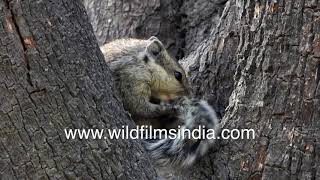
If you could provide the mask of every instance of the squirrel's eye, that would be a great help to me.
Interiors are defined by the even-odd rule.
[[[182,79],[182,73],[177,71],[174,72],[175,78],[179,81],[183,80]]]

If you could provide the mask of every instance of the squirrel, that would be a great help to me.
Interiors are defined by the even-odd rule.
[[[137,125],[152,125],[153,128],[164,128],[173,127],[179,130],[198,128],[199,125],[209,129],[219,130],[219,119],[211,106],[206,101],[193,98],[190,97],[190,89],[186,75],[184,70],[178,62],[169,55],[161,41],[157,38],[153,36],[146,40],[134,39],[121,39],[105,44],[100,48],[112,72],[117,90],[120,94],[124,107],[132,116]],[[160,166],[175,165],[182,167],[190,166],[201,156],[205,154],[213,143],[213,140],[205,139],[200,140],[179,138],[173,139],[167,138],[161,139],[145,140],[143,144],[145,148],[156,162],[155,164]]]
[[[185,72],[178,62],[168,54],[161,41],[153,36],[147,40],[131,39],[119,39],[104,45],[100,48],[112,72],[115,82],[117,88],[123,101],[124,107],[132,116],[132,117],[138,125],[151,125],[155,128],[163,128],[164,126],[160,119],[172,119],[171,116],[175,114],[176,108],[174,105],[170,105],[169,102],[175,99],[189,94],[189,87]],[[169,125],[171,120],[166,120]]]

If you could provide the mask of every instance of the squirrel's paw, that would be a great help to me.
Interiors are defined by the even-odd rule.
[[[161,102],[159,105],[159,107],[160,111],[165,113],[167,115],[172,114],[170,115],[177,114],[179,110],[179,106],[174,104],[167,103]]]

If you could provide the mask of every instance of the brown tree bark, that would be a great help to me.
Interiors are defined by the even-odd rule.
[[[10,0],[0,0],[0,179],[73,179],[77,178],[86,179],[155,179],[155,173],[138,140],[67,140],[64,133],[64,128],[119,128],[123,125],[134,125],[123,109],[122,105],[114,91],[112,77],[97,43],[83,6],[79,1],[56,0],[52,1],[45,0],[41,1],[28,0],[24,1]]]
[[[191,171],[186,172],[186,177],[194,179],[319,179],[320,175],[320,132],[320,46],[320,29],[319,2],[311,0],[300,1],[288,0],[271,1],[267,0],[255,1],[249,0],[245,1],[229,1],[224,11],[218,26],[210,39],[205,42],[184,61],[196,62],[191,66],[192,82],[196,94],[204,97],[217,106],[227,107],[223,120],[226,129],[241,128],[254,129],[256,133],[255,140],[222,140],[220,149],[216,153],[212,153],[203,159],[199,166]]]

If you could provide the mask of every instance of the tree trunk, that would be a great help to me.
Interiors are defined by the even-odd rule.
[[[153,36],[161,37],[161,39],[164,43],[166,47],[175,57],[183,57],[182,50],[178,48],[182,46],[183,40],[180,36],[179,28],[178,27],[181,20],[180,16],[177,15],[182,2],[181,0],[176,1],[160,0],[144,0],[140,1],[124,0],[83,0],[84,6],[85,6],[91,23],[98,41],[100,45],[102,45],[113,40],[126,37],[137,38],[143,38]]]
[[[245,1],[229,1],[224,11],[217,29],[210,39],[202,44],[197,50],[184,60],[196,63],[191,66],[192,81],[196,95],[203,96],[219,107],[227,107],[223,120],[227,129],[239,128],[254,129],[256,136],[254,140],[222,140],[220,150],[205,157],[199,166],[186,174],[188,178],[203,179],[319,179],[320,175],[320,100],[320,22],[319,11],[320,7],[318,1],[299,1],[289,0],[272,1],[266,0],[256,1],[249,0]]]
[[[123,109],[122,105],[115,93],[110,71],[105,62],[94,36],[83,6],[79,1],[56,0],[52,1],[40,1],[28,0],[24,1],[10,0],[0,0],[0,119],[0,179],[73,179],[77,178],[88,179],[155,179],[155,173],[138,140],[113,140],[109,139],[105,140],[66,140],[64,129],[73,128],[119,128],[123,125],[129,125],[133,128],[133,123]]]
[[[198,163],[184,172],[184,179],[320,179],[320,100],[320,41],[319,2],[315,0],[296,1],[292,0],[228,1],[217,27],[211,24],[216,16],[210,15],[211,1],[206,6],[200,6],[201,0],[168,2],[164,0],[134,2],[114,1],[84,1],[100,44],[121,37],[144,37],[155,35],[161,38],[178,58],[197,48],[182,62],[191,72],[191,81],[195,95],[208,99],[223,116],[224,128],[255,129],[255,139],[231,140],[221,140],[215,152],[211,152]],[[131,124],[123,110],[120,102],[114,93],[109,70],[104,63],[83,9],[77,2],[57,0],[53,2],[41,1],[13,1],[9,3],[2,0],[0,4],[1,21],[0,32],[0,58],[1,62],[0,71],[0,177],[4,179],[26,177],[31,179],[40,178],[69,178],[78,177],[103,179],[130,178],[155,179],[154,172],[139,143],[128,140],[66,140],[63,132],[63,128],[101,128],[120,127],[125,124]],[[195,8],[185,3],[196,4],[203,8]],[[201,29],[212,29],[201,34]]]
[[[183,0],[182,6],[179,11],[181,16],[182,21],[180,27],[184,33],[184,37],[183,35],[184,41],[183,54],[186,56],[197,49],[201,42],[202,42],[209,38],[211,34],[215,29],[219,21],[220,16],[224,8],[225,4],[227,0]]]
[[[320,132],[320,98],[320,42],[319,3],[315,0],[296,1],[292,0],[265,0],[255,1],[251,0],[233,1],[228,2],[217,26],[207,24],[214,23],[215,16],[209,14],[212,10],[211,1],[207,1],[203,7],[201,1],[181,1],[179,11],[168,7],[168,12],[179,12],[181,17],[180,30],[173,30],[170,35],[174,40],[177,34],[184,38],[181,48],[178,42],[175,48],[182,49],[184,55],[190,54],[182,62],[191,74],[191,81],[195,95],[207,99],[223,117],[225,128],[254,129],[256,138],[248,140],[222,140],[219,148],[205,157],[198,164],[184,172],[184,179],[318,179],[320,175],[319,146]],[[121,16],[121,11],[110,16],[101,17],[116,17]],[[109,31],[116,32],[120,30],[113,28],[105,28]],[[198,36],[194,32],[201,32],[202,29],[205,34]],[[149,23],[140,23],[145,27]],[[147,34],[133,37],[149,36]],[[92,25],[103,27],[97,23]],[[91,9],[87,7],[90,16]],[[130,11],[137,11],[131,7]],[[122,36],[133,35],[129,33]],[[131,20],[123,19],[122,22]],[[162,27],[157,29],[162,32]]]
[[[137,1],[127,0],[82,0],[85,6],[99,44],[102,45],[115,39],[128,37],[135,38],[148,38],[151,36],[156,36],[164,43],[166,47],[173,56],[179,59],[190,53],[191,51],[196,49],[197,45],[208,37],[213,28],[214,29],[222,11],[226,0],[214,0],[210,1],[206,0],[180,0],[176,1],[168,0],[141,0]]]

